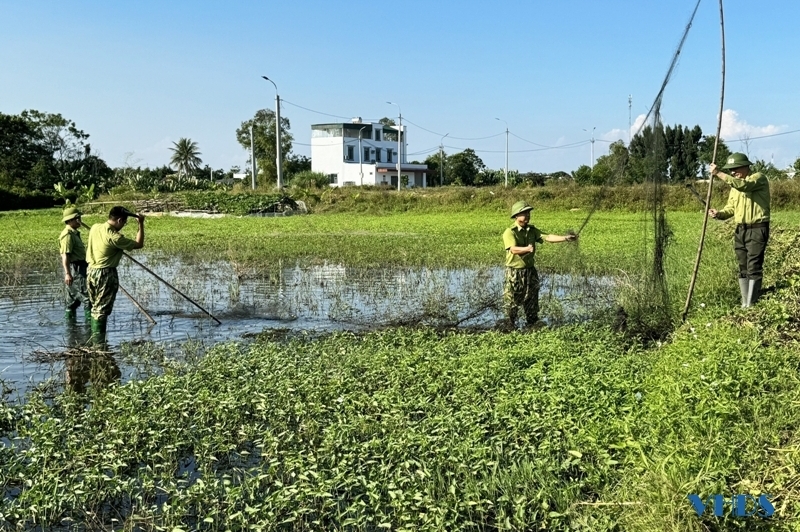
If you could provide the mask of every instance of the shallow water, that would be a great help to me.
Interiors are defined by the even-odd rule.
[[[14,285],[0,286],[0,377],[9,396],[20,397],[34,386],[50,385],[59,390],[66,381],[81,389],[87,379],[95,383],[145,377],[163,370],[172,361],[201,354],[204,349],[220,341],[241,340],[270,329],[284,330],[288,336],[347,329],[356,331],[398,323],[425,323],[440,326],[492,326],[500,317],[497,307],[502,291],[502,268],[449,270],[352,268],[334,264],[300,266],[277,264],[261,269],[245,269],[225,261],[192,263],[141,254],[136,257],[223,322],[219,326],[206,315],[133,262],[124,260],[119,269],[120,283],[158,323],[153,326],[120,291],[108,324],[109,356],[87,360],[62,357],[66,347],[85,344],[90,330],[79,308],[77,321],[71,325],[64,320],[63,289],[58,265],[14,277]],[[566,308],[569,319],[581,319],[581,314],[608,303],[609,279],[591,280],[588,284],[599,291],[589,296],[572,292],[570,279],[564,276],[541,276],[543,316],[556,302],[562,317]]]

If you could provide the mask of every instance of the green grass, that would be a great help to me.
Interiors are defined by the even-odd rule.
[[[11,495],[0,506],[5,527],[46,526],[70,520],[96,528],[141,529],[186,530],[526,530],[658,531],[797,530],[800,517],[800,239],[796,230],[800,212],[777,212],[765,272],[775,291],[750,310],[737,309],[730,225],[712,225],[695,302],[706,304],[661,342],[643,345],[596,323],[528,333],[441,333],[428,329],[394,329],[358,336],[344,332],[314,340],[218,345],[197,363],[170,368],[165,375],[79,396],[67,394],[48,401],[34,393],[24,405],[0,404],[0,435],[12,444],[0,446],[0,482]],[[280,260],[333,261],[351,264],[470,266],[501,263],[500,233],[511,221],[489,208],[473,212],[372,215],[331,214],[286,218],[199,220],[153,217],[148,223],[148,248],[201,260],[213,257],[267,264]],[[542,246],[540,261],[546,268],[614,273],[637,271],[643,235],[640,214],[600,212],[587,227],[578,249],[564,245]],[[3,268],[53,255],[59,225],[56,211],[0,215],[3,239]],[[777,513],[772,520],[696,517],[686,494],[772,494]],[[674,237],[667,264],[676,300],[684,292],[698,242],[700,215],[671,212]],[[579,225],[582,213],[536,211],[533,223],[558,233]]]

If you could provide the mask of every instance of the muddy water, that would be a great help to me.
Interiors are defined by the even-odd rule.
[[[247,341],[254,333],[278,329],[288,336],[337,330],[361,330],[398,323],[426,323],[442,326],[491,326],[501,317],[493,305],[499,300],[502,288],[502,269],[462,270],[352,268],[334,264],[304,266],[276,264],[260,269],[245,269],[224,261],[194,263],[137,254],[145,264],[223,322],[219,325],[133,262],[123,261],[119,269],[120,283],[158,323],[154,325],[120,292],[108,324],[109,355],[91,360],[62,356],[68,347],[85,345],[90,329],[79,308],[77,320],[71,324],[64,320],[63,289],[58,265],[29,272],[10,286],[0,286],[0,377],[7,396],[21,397],[34,386],[48,386],[58,391],[66,383],[79,390],[87,385],[146,377],[163,370],[170,362],[202,354],[204,349],[220,341],[233,340]],[[608,303],[609,280],[593,280],[591,286],[605,288],[591,296],[571,294],[569,279],[562,276],[543,276],[542,299],[544,315],[554,302],[563,318],[564,308],[580,319],[580,313]]]

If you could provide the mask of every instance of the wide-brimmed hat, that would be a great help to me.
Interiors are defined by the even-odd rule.
[[[727,159],[726,163],[723,167],[723,169],[732,169],[746,166],[750,166],[753,164],[744,153],[738,153],[738,152],[730,155]]]
[[[76,218],[82,216],[82,213],[75,207],[67,207],[63,212],[62,222],[66,222]]]
[[[511,217],[512,219],[525,212],[533,210],[533,207],[528,204],[527,202],[523,201],[518,201],[512,206],[511,211]]]

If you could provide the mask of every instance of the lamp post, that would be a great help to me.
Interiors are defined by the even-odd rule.
[[[497,118],[495,119],[501,121],[506,124],[506,141],[505,164],[505,187],[509,186],[508,185],[508,138],[509,132],[508,127],[508,123],[504,120]]]
[[[591,163],[590,167],[593,171],[594,159],[594,143],[595,141],[594,134],[596,127],[596,126],[592,128],[591,133]],[[587,129],[583,129],[584,131],[589,132]]]
[[[275,97],[276,105],[276,160],[277,182],[277,188],[282,188],[282,178],[281,143],[280,114],[280,98],[278,94],[277,84],[266,76],[262,76],[262,78],[272,83],[276,91],[276,99]]]
[[[443,161],[443,139],[449,135],[449,133],[448,133],[444,135],[443,135],[440,141],[440,187],[443,186],[443,170],[444,166]]]
[[[249,129],[250,134],[251,146],[251,176],[252,190],[256,190],[256,166],[254,152],[254,146],[253,127],[252,122]]]
[[[359,150],[360,172],[360,186],[364,187],[363,186],[363,160],[362,137],[362,131],[368,126],[364,126],[359,129]]]
[[[402,154],[401,147],[402,123],[402,115],[401,110],[399,104],[387,101],[386,103],[398,106],[399,117],[398,136],[398,150],[397,171],[398,187],[398,191],[402,190],[401,189],[401,152]]]

